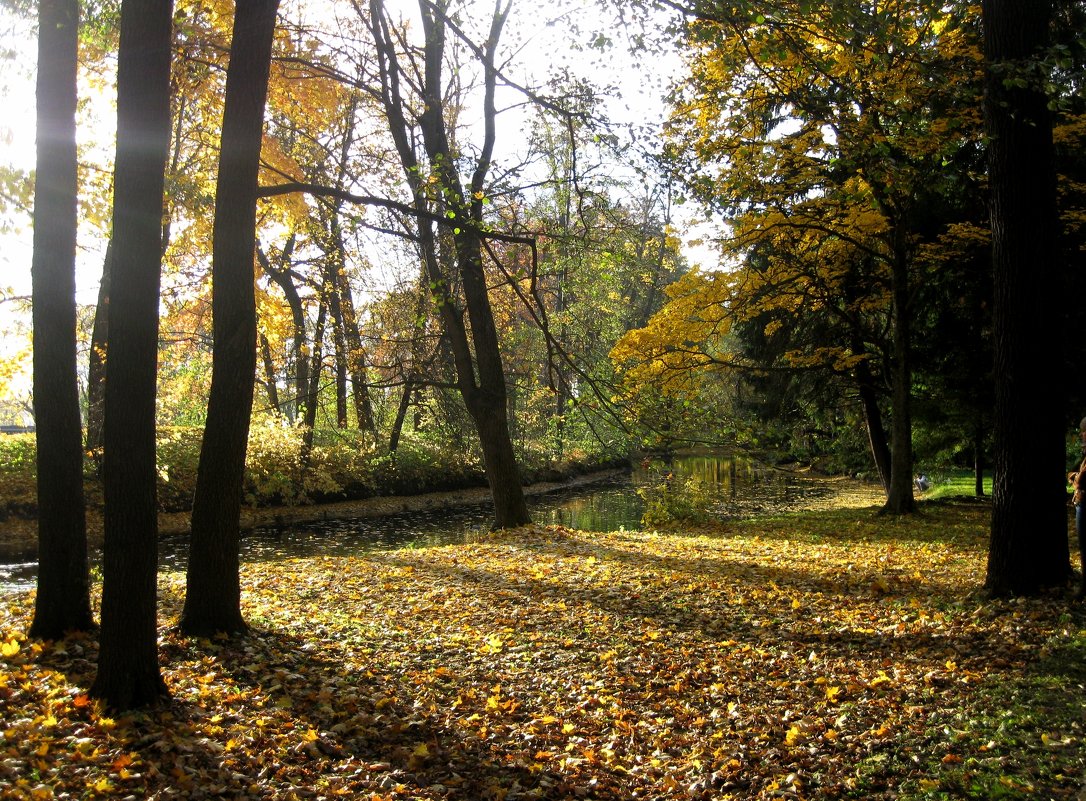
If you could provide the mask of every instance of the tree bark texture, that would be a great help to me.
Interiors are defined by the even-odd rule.
[[[1041,56],[1047,42],[1051,5],[1044,0],[987,0],[983,3],[985,52],[987,64],[985,112],[989,146],[988,156],[993,244],[995,375],[994,464],[993,512],[985,588],[995,595],[1033,594],[1066,581],[1070,574],[1065,490],[1064,387],[1060,366],[1063,340],[1059,316],[1061,279],[1059,258],[1051,120],[1045,93],[1025,67]]]
[[[82,434],[77,381],[75,278],[77,215],[76,89],[79,12],[77,0],[43,0],[39,4],[39,27],[37,93],[37,164],[35,185],[32,275],[34,350],[33,355],[33,401],[36,430],[39,557],[38,587],[30,635],[50,639],[60,638],[66,630],[88,630],[93,624],[90,606],[84,502]]]
[[[118,67],[118,125],[114,193],[114,277],[105,398],[103,474],[105,507],[101,631],[98,672],[90,693],[111,707],[125,709],[154,703],[168,694],[157,661],[157,527],[155,409],[164,178],[170,131],[170,83],[172,3],[159,0],[123,0]]]
[[[194,497],[186,596],[180,627],[188,634],[200,635],[247,630],[240,608],[239,529],[245,459],[253,399],[257,344],[254,275],[257,178],[273,36],[279,0],[253,0],[236,5],[227,81],[213,231],[213,333],[214,343],[212,383]]]

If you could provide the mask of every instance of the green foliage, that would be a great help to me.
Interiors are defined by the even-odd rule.
[[[711,509],[714,499],[713,486],[697,474],[689,477],[676,476],[671,470],[655,469],[650,472],[650,481],[638,488],[637,493],[643,499],[645,507],[642,517],[643,524],[650,527],[671,525],[677,523],[703,523],[711,519]]]
[[[36,509],[36,469],[35,436],[32,434],[0,435],[0,521],[12,514],[28,513]]]

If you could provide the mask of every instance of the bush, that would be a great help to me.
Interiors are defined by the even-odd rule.
[[[714,488],[710,483],[697,476],[684,479],[669,471],[663,473],[653,470],[650,481],[637,489],[638,495],[643,499],[645,507],[642,516],[642,523],[647,526],[664,526],[676,523],[699,523],[708,521],[711,517],[710,510],[715,499]]]
[[[27,515],[36,513],[37,506],[36,483],[36,440],[34,434],[15,434],[13,435],[0,435],[0,520],[5,519],[12,514]]]

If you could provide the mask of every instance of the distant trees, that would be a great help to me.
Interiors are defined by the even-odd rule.
[[[38,4],[39,22],[37,92],[37,162],[34,203],[33,300],[34,354],[34,408],[37,442],[39,568],[32,636],[57,639],[68,630],[87,630],[93,623],[90,607],[83,483],[82,434],[77,383],[76,348],[75,264],[77,221],[77,167],[76,128],[79,7],[77,0],[43,0]]]
[[[723,302],[721,323],[749,322],[765,311],[766,334],[804,331],[772,369],[829,370],[854,376],[875,461],[887,485],[886,512],[901,513],[912,510],[912,449],[913,339],[917,288],[930,264],[923,246],[957,234],[957,218],[931,219],[930,211],[967,187],[974,171],[970,159],[979,137],[979,56],[975,26],[969,15],[940,3],[921,1],[888,8],[827,0],[819,3],[751,4],[729,9],[713,3],[666,3],[688,15],[685,45],[691,55],[692,74],[674,93],[669,148],[676,172],[690,193],[732,219],[732,233],[723,243],[726,257],[747,263],[740,279],[706,277],[718,289],[730,282],[726,303],[719,294],[705,305]],[[700,354],[716,367],[739,366],[747,360],[726,357],[739,344],[719,326]],[[695,331],[675,329],[672,360],[700,342]],[[889,448],[884,444],[882,398],[887,397]],[[821,317],[824,324],[796,326],[811,313]]]

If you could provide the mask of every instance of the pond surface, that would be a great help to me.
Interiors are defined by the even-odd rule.
[[[702,455],[641,462],[629,475],[550,494],[528,497],[533,520],[544,525],[560,525],[588,531],[640,530],[644,504],[636,489],[662,480],[670,474],[672,483],[696,479],[711,492],[713,518],[732,519],[828,505],[842,492],[838,481],[759,466],[747,459],[713,455]],[[244,534],[240,554],[243,562],[257,562],[318,555],[355,555],[367,551],[464,543],[488,529],[493,519],[489,504],[371,517],[345,518],[279,528],[258,528]],[[0,594],[33,587],[37,564],[32,555],[0,554]],[[187,559],[187,536],[165,537],[158,543],[161,570],[184,570]],[[91,553],[92,565],[100,561],[100,552]]]

